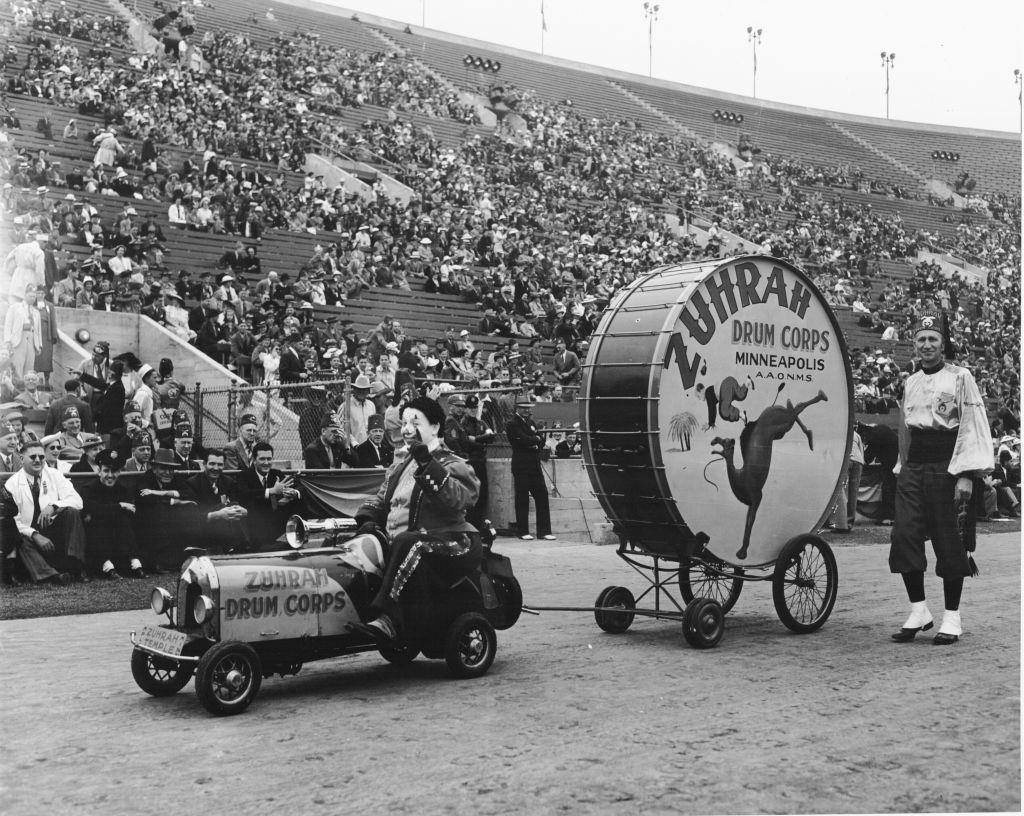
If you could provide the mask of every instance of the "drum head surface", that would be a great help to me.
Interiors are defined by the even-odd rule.
[[[661,335],[654,354],[663,364],[651,369],[651,394],[655,396],[657,450],[667,488],[689,530],[709,536],[708,550],[724,561],[744,567],[771,563],[792,536],[816,530],[826,515],[843,470],[852,435],[852,387],[845,343],[832,311],[803,273],[788,263],[770,257],[750,256],[724,260],[684,295],[670,329]]]

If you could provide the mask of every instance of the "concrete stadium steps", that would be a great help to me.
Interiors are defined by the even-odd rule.
[[[843,121],[843,126],[919,172],[927,178],[937,178],[953,186],[959,173],[965,169],[977,182],[976,192],[999,192],[1013,195],[1020,193],[1021,164],[1021,143],[1019,139],[930,131],[924,128],[920,129]],[[932,161],[930,153],[935,150],[960,153],[960,161],[955,163]]]
[[[725,101],[679,89],[670,89],[637,82],[620,81],[625,87],[705,138],[736,143],[740,133],[749,133],[754,145],[778,157],[795,158],[825,166],[849,165],[862,171],[871,179],[882,179],[913,189],[919,186],[918,180],[829,127],[827,120],[820,117],[780,110],[754,102]],[[744,121],[738,126],[719,124],[711,117],[715,108],[743,115]]]
[[[644,129],[657,133],[676,134],[676,129],[617,90],[613,90],[603,78],[595,74],[563,67],[555,68],[548,64],[493,49],[482,43],[469,45],[452,42],[420,33],[407,33],[400,29],[380,27],[384,33],[458,87],[485,95],[490,86],[502,83],[511,83],[520,89],[533,91],[549,103],[557,103],[567,98],[572,100],[573,108],[580,114],[608,119],[638,122]],[[463,59],[467,53],[501,62],[501,71],[495,75],[464,67]]]
[[[871,331],[859,325],[857,321],[858,317],[849,307],[832,307],[845,338],[851,355],[859,351],[865,351],[872,352],[880,348],[886,353],[891,355],[897,365],[903,366],[912,360],[912,342],[905,340],[898,341],[895,345],[882,341],[880,333]]]

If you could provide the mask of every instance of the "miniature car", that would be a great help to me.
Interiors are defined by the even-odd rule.
[[[385,533],[355,535],[356,522],[352,519],[304,520],[294,516],[288,523],[287,540],[291,549],[270,553],[215,555],[190,547],[174,592],[156,586],[151,595],[151,606],[155,614],[167,616],[168,623],[132,632],[131,672],[140,689],[154,696],[170,696],[181,690],[194,675],[196,696],[210,713],[221,716],[242,713],[255,698],[265,677],[296,674],[306,662],[378,649],[366,636],[348,630],[347,625],[372,619],[369,606],[381,583],[388,541]],[[417,625],[404,641],[379,649],[384,659],[396,664],[411,663],[421,652],[425,657],[445,660],[453,676],[464,678],[479,677],[488,671],[497,653],[496,630],[514,626],[522,610],[522,594],[508,558],[490,551],[491,536],[486,536],[481,569],[449,586],[438,586],[429,608],[415,609]]]

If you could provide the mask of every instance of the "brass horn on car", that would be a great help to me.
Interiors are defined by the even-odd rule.
[[[341,533],[348,534],[354,533],[359,526],[354,518],[338,518],[304,519],[297,515],[293,515],[287,521],[285,531],[286,539],[289,546],[294,549],[300,549],[307,544],[311,536],[325,533],[324,546],[331,546],[336,535]]]

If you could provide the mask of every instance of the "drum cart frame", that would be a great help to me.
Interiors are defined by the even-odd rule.
[[[838,573],[835,557],[828,543],[815,534],[801,534],[788,541],[774,562],[751,567],[736,567],[720,560],[703,547],[697,555],[674,557],[648,552],[623,536],[615,554],[649,583],[637,597],[627,587],[611,585],[602,590],[593,607],[524,606],[523,611],[533,614],[548,611],[593,612],[598,627],[609,634],[622,634],[630,628],[636,615],[681,623],[685,639],[694,648],[710,648],[717,645],[724,633],[724,618],[738,600],[745,581],[771,582],[775,609],[782,623],[793,632],[803,634],[815,631],[826,622],[834,606],[838,588]],[[654,598],[654,609],[638,608],[637,604],[652,594]],[[673,585],[677,587],[682,603],[677,599]],[[663,598],[673,608],[663,608]]]

